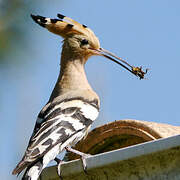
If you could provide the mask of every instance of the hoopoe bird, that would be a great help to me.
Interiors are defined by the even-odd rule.
[[[34,130],[29,142],[28,146],[22,159],[13,171],[12,174],[18,174],[26,168],[25,172],[22,179],[25,180],[37,180],[40,174],[50,161],[54,160],[58,162],[58,174],[60,175],[60,170],[61,160],[58,161],[57,155],[65,150],[74,153],[79,154],[82,158],[84,169],[86,168],[86,161],[87,155],[72,148],[74,145],[87,135],[90,128],[93,122],[97,117],[99,113],[100,101],[98,96],[91,87],[87,80],[84,68],[84,66],[89,57],[96,55],[103,56],[119,64],[135,75],[143,78],[144,76],[143,71],[139,68],[140,70],[133,71],[134,67],[129,65],[125,61],[100,47],[100,42],[93,32],[88,27],[77,22],[63,15],[58,14],[58,19],[52,19],[39,16],[31,15],[32,19],[38,24],[53,33],[59,35],[64,39],[61,56],[60,73],[52,93],[47,103],[40,112],[37,118]],[[119,59],[122,63],[114,59],[115,58]],[[130,69],[125,65],[128,65],[132,68]]]

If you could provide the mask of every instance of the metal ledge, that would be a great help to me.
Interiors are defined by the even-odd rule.
[[[136,145],[131,146],[117,150],[95,155],[87,159],[87,174],[85,174],[83,170],[81,160],[75,160],[67,162],[62,165],[62,174],[63,180],[85,180],[89,179],[94,180],[117,180],[155,180],[180,180],[180,135],[175,135],[177,136],[173,136],[152,141]],[[56,171],[56,167],[55,166],[44,169],[40,178],[42,180],[55,180],[59,179]]]

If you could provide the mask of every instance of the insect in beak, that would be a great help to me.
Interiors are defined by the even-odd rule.
[[[144,75],[147,74],[147,73],[149,69],[145,69],[145,71],[143,71],[141,65],[140,67],[136,67],[131,65],[121,58],[106,50],[102,48],[97,49],[99,50],[95,49],[92,50],[96,51],[97,55],[103,56],[120,65],[127,70],[136,76],[140,78],[141,79],[139,80],[144,79]]]

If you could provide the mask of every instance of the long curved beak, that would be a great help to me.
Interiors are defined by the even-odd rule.
[[[102,48],[97,49],[99,50],[95,49],[97,50],[94,49],[98,55],[103,56],[118,64],[133,74],[141,79],[144,79],[144,75],[148,72],[149,69],[145,69],[145,71],[142,70],[142,67],[136,67],[131,65],[121,58],[106,50]]]

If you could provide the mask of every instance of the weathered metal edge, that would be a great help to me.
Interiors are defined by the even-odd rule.
[[[144,143],[131,146],[117,150],[112,151],[100,154],[94,155],[88,158],[87,159],[87,170],[88,170],[101,167],[106,166],[110,164],[119,162],[125,160],[142,156],[157,152],[163,151],[166,150],[180,146],[180,135],[175,135],[177,136],[172,136],[167,138],[163,138],[156,140]],[[64,163],[62,166],[62,176],[66,177],[72,174],[76,174],[82,172],[83,170],[82,166],[82,162],[79,160],[74,160]],[[48,178],[50,174],[51,179],[57,178],[56,168],[57,167],[53,166],[45,169],[42,174],[40,179],[44,180]]]

